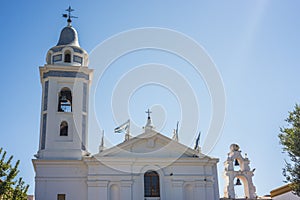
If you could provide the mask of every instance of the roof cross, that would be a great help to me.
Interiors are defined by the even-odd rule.
[[[152,112],[148,109],[145,113],[149,114],[148,115],[148,119],[152,118],[150,116],[150,115]]]

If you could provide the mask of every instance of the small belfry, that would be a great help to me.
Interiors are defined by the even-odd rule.
[[[244,194],[246,199],[256,199],[257,197],[256,193],[256,189],[253,183],[252,178],[254,174],[255,173],[253,173],[255,169],[251,170],[249,164],[250,164],[250,160],[246,156],[244,157],[242,156],[240,148],[237,144],[231,144],[227,159],[224,163],[225,168],[224,175],[225,181],[224,198],[235,199],[236,195],[234,187],[237,186],[243,185],[244,187]],[[235,169],[235,166],[239,168],[240,169]],[[236,182],[233,181],[236,180]]]
[[[88,68],[88,54],[79,44],[77,31],[72,27],[71,18],[77,18],[71,15],[73,9],[70,6],[66,11],[69,13],[62,16],[67,18],[67,25],[62,30],[57,44],[48,50],[45,65],[40,67],[40,78],[42,86],[42,106],[41,117],[40,140],[39,149],[36,157],[39,159],[81,159],[82,156],[88,154],[86,150],[87,149],[88,101],[90,84],[91,84],[93,70]]]

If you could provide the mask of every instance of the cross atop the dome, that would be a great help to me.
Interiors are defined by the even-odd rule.
[[[152,118],[151,117],[150,114],[152,113],[149,108],[145,113],[149,114],[148,115],[148,119]]]
[[[68,12],[68,14],[65,14],[61,15],[65,18],[69,18],[67,20],[69,26],[72,21],[71,18],[79,18],[75,16],[72,16],[71,13],[75,10],[70,7],[72,6],[69,6],[68,9],[64,10]]]

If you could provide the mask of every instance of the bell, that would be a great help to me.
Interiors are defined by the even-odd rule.
[[[239,163],[237,159],[235,159],[235,164],[233,165],[238,166],[239,166]]]
[[[241,179],[237,178],[235,185],[242,185],[240,180]]]
[[[61,102],[64,103],[68,102],[68,101],[65,95],[64,94],[61,98]]]

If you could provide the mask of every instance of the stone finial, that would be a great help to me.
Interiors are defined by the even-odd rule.
[[[231,152],[235,151],[239,151],[240,148],[239,145],[235,144],[231,144],[230,147],[230,151],[233,151]]]

